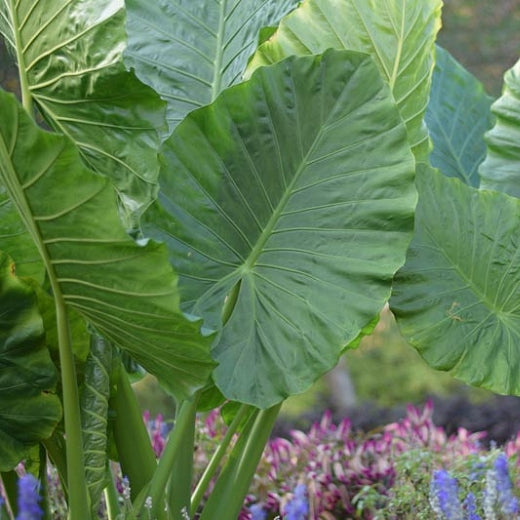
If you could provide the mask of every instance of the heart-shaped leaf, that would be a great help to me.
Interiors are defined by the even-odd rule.
[[[493,125],[490,110],[492,99],[486,94],[482,85],[473,75],[466,70],[444,49],[436,47],[436,63],[433,76],[430,98],[425,119],[433,145],[430,162],[445,175],[458,178],[467,184],[478,187],[480,181],[477,169],[486,156],[486,146],[483,135]]]
[[[35,295],[30,287],[15,275],[15,265],[7,255],[0,251],[0,440],[0,471],[8,471],[14,468],[33,446],[40,441],[50,437],[61,417],[61,406],[58,398],[53,392],[57,380],[55,368],[45,347],[45,334]]]
[[[180,274],[181,293],[186,309],[204,317],[212,328],[225,324],[212,352],[219,364],[213,376],[225,397],[265,408],[303,389],[336,364],[341,351],[380,310],[389,295],[392,274],[402,264],[410,234],[415,203],[414,162],[404,127],[390,90],[370,57],[361,53],[329,50],[324,56],[293,58],[258,70],[249,81],[224,91],[214,104],[190,113],[165,144],[159,201],[145,215],[145,230],[167,242],[172,263]]]
[[[487,147],[487,155],[479,170],[481,178],[481,188],[492,189],[504,192],[516,197],[520,197],[520,59],[504,76],[505,83],[502,95],[492,106],[492,111],[496,118],[496,123],[492,130],[486,135]]]
[[[57,130],[69,136],[78,146],[84,159],[90,168],[112,178],[129,209],[137,211],[148,204],[155,195],[158,170],[156,151],[159,144],[159,132],[164,128],[164,104],[153,90],[139,81],[132,72],[126,70],[122,57],[126,45],[124,0],[99,0],[67,2],[60,0],[21,0],[0,3],[0,30],[14,51],[19,67],[22,87],[27,99],[33,99],[48,122]]]
[[[441,0],[405,1],[399,0],[308,0],[282,20],[276,33],[258,49],[247,68],[251,71],[262,65],[267,65],[292,55],[318,54],[329,48],[354,50],[370,54],[377,63],[384,78],[388,81],[407,127],[414,153],[418,159],[425,160],[429,149],[428,136],[423,120],[428,101],[433,63],[434,40],[440,25]]]
[[[177,279],[168,262],[165,246],[151,242],[141,246],[129,238],[120,222],[114,192],[109,181],[84,167],[74,146],[66,137],[45,132],[38,128],[12,96],[0,90],[0,180],[4,185],[43,261],[55,297],[60,298],[84,316],[104,337],[125,349],[151,373],[155,375],[179,398],[187,397],[206,383],[214,365],[209,356],[209,337],[200,336],[200,323],[187,320],[178,309]],[[27,236],[20,236],[20,240],[27,240]]]
[[[447,371],[470,384],[487,388],[499,393],[520,395],[520,357],[517,352],[520,341],[520,273],[518,268],[520,249],[520,201],[501,193],[474,189],[455,179],[445,177],[436,170],[424,167],[419,169],[417,180],[419,199],[416,215],[416,229],[405,266],[396,275],[390,304],[403,334],[433,368]]]
[[[254,0],[214,1],[210,2],[191,0],[126,0],[128,15],[128,48],[125,54],[126,62],[135,69],[142,81],[152,86],[168,103],[168,120],[172,130],[189,111],[212,102],[222,89],[240,81],[248,59],[256,47],[259,30],[266,25],[276,25],[282,16],[298,4],[297,0]]]

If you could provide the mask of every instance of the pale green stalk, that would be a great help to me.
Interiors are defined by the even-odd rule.
[[[107,512],[108,520],[116,520],[121,512],[118,499],[118,495],[115,486],[112,474],[108,465],[107,466],[107,470],[108,484],[104,490],[104,494]]]
[[[183,446],[183,441],[190,432],[194,418],[194,413],[196,410],[199,396],[197,395],[190,400],[183,401],[180,406],[177,413],[174,427],[171,432],[155,473],[146,493],[142,492],[134,504],[134,508],[140,515],[143,511],[144,503],[147,498],[151,498],[151,505],[150,514],[152,518],[162,509],[164,502],[164,496],[167,484],[171,476],[172,470],[180,450]]]
[[[242,431],[236,444],[233,449],[200,516],[200,520],[221,520],[225,518],[237,518],[246,496],[260,459],[281,406],[280,404],[266,410],[259,410],[251,415]]]
[[[90,520],[90,507],[85,479],[84,456],[78,388],[76,373],[66,309],[61,293],[55,283],[51,279],[51,286],[53,286],[56,308],[60,362],[66,442],[69,506],[69,519],[74,520]]]
[[[238,429],[239,426],[248,411],[252,409],[252,407],[248,405],[242,404],[227,430],[225,435],[211,459],[199,481],[193,493],[191,501],[191,515],[193,518],[212,479],[222,460],[225,455],[230,443]]]

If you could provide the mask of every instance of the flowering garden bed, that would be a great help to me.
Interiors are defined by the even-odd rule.
[[[471,433],[462,428],[450,436],[433,422],[433,406],[430,400],[422,410],[409,405],[404,418],[367,433],[355,432],[348,418],[335,425],[329,411],[306,432],[294,430],[285,438],[273,438],[266,447],[238,520],[266,520],[279,518],[288,520],[377,519],[443,519],[450,520],[505,519],[518,518],[519,506],[520,465],[519,461],[520,435],[499,447],[492,443],[489,449],[484,448],[485,432]],[[215,410],[198,420],[195,460],[195,480],[199,479],[226,432],[226,428],[219,412]],[[20,482],[19,519],[41,519],[41,509],[33,491],[36,480],[28,474]],[[145,420],[157,456],[161,455],[171,426],[158,415],[154,420],[145,414]],[[56,519],[66,519],[65,503],[56,473],[50,473],[49,478],[51,516]],[[126,479],[116,470],[116,489],[124,518],[131,513],[130,491]],[[109,518],[103,506],[99,518]],[[10,518],[3,508],[0,518]],[[25,469],[20,465],[17,470],[22,475]]]

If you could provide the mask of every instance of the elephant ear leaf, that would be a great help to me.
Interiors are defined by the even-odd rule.
[[[90,168],[111,178],[129,209],[135,211],[149,204],[156,194],[158,167],[156,152],[160,139],[159,132],[164,130],[165,106],[157,94],[138,80],[134,73],[126,70],[122,57],[126,41],[124,0],[95,0],[87,2],[64,2],[60,0],[22,0],[15,2],[0,2],[0,29],[12,49],[17,61],[22,87],[28,100],[33,100],[48,123],[57,131],[69,136],[79,148],[82,158]]]
[[[171,130],[191,111],[213,101],[223,89],[240,81],[248,59],[255,49],[260,29],[268,25],[275,25],[284,14],[297,5],[297,0],[246,0],[201,2],[192,0],[126,0],[128,19],[127,25],[129,41],[125,56],[127,64],[133,67],[142,81],[152,86],[168,102],[168,118]]]
[[[478,169],[486,155],[486,145],[483,134],[492,126],[493,119],[489,109],[493,99],[486,94],[482,85],[473,75],[466,70],[444,49],[436,47],[436,63],[433,75],[430,97],[425,119],[433,146],[430,158],[431,165],[440,170],[444,175],[457,178],[469,185],[478,187],[480,181],[478,173]]]
[[[370,54],[377,64],[382,75],[390,86],[405,122],[414,154],[417,159],[425,161],[429,150],[428,134],[423,121],[428,99],[432,74],[435,36],[440,27],[441,0],[423,0],[419,2],[405,2],[398,0],[307,0],[281,21],[278,29],[267,42],[261,45],[249,63],[248,69],[249,73],[261,65],[268,65],[292,55],[318,54],[329,48],[353,50]]]
[[[469,384],[483,387],[502,394],[520,395],[520,358],[517,353],[520,342],[520,276],[518,268],[518,259],[520,248],[520,201],[503,193],[475,189],[454,178],[449,178],[430,168],[418,168],[417,182],[419,193],[419,201],[416,214],[416,228],[405,265],[396,275],[390,304],[403,334],[433,368],[446,371]]]
[[[212,327],[223,329],[212,351],[219,365],[213,374],[218,387],[227,398],[265,408],[307,388],[313,381],[336,364],[343,347],[352,342],[381,309],[389,295],[392,276],[403,261],[411,232],[416,195],[414,184],[414,162],[406,132],[391,93],[370,56],[362,53],[330,50],[319,56],[293,57],[269,67],[259,68],[250,80],[225,90],[213,104],[190,113],[165,143],[159,200],[145,215],[145,231],[166,241],[172,262],[181,276],[180,289],[186,310],[203,316]]]
[[[128,236],[120,221],[113,188],[109,180],[90,171],[83,165],[76,148],[65,136],[45,132],[37,127],[13,96],[0,90],[0,104],[2,115],[0,122],[0,178],[38,250],[45,266],[54,297],[75,309],[106,338],[129,353],[151,373],[157,376],[174,395],[184,399],[206,383],[214,365],[209,355],[211,337],[200,335],[200,322],[189,320],[179,311],[177,278],[168,262],[165,246],[151,241],[144,244],[137,243]]]
[[[516,197],[520,197],[520,59],[504,76],[504,87],[502,95],[492,106],[492,112],[496,118],[495,126],[486,134],[487,148],[487,155],[479,170],[481,178],[481,188],[501,191]]]
[[[61,418],[61,407],[59,399],[53,392],[57,380],[56,371],[45,345],[45,333],[42,320],[38,309],[37,299],[30,286],[15,275],[15,263],[4,253],[0,251],[0,441],[0,471],[8,471],[14,468],[35,444],[51,436],[54,429]]]

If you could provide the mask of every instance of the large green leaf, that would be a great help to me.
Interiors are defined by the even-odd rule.
[[[15,52],[22,81],[49,123],[75,141],[89,167],[112,178],[129,209],[136,210],[145,205],[155,196],[158,167],[156,152],[159,142],[158,132],[164,125],[164,104],[153,90],[139,81],[132,72],[126,70],[121,58],[126,44],[124,0],[97,0],[64,2],[60,0],[21,0],[16,2],[0,0],[0,30]]]
[[[168,120],[172,129],[192,110],[212,102],[221,90],[240,81],[248,59],[255,49],[260,29],[264,26],[278,23],[279,19],[297,4],[297,0],[217,0],[209,2],[198,0],[127,0],[129,42],[125,57],[128,64],[134,68],[141,80],[153,87],[168,102]]]
[[[334,366],[343,347],[357,337],[361,329],[377,314],[388,296],[393,273],[402,264],[411,229],[415,201],[414,162],[403,125],[389,89],[370,57],[361,53],[328,51],[324,56],[293,58],[258,70],[249,81],[224,91],[214,104],[190,113],[165,144],[159,201],[145,216],[145,230],[167,242],[172,262],[180,274],[181,293],[187,309],[204,317],[213,328],[225,322],[219,341],[214,346],[213,355],[220,364],[214,374],[217,385],[227,398],[266,407],[308,387],[317,377]]]
[[[284,18],[275,34],[258,49],[249,66],[250,71],[262,65],[270,64],[291,55],[316,54],[330,48],[355,50],[368,53],[375,59],[383,76],[389,83],[407,127],[414,153],[418,159],[426,159],[429,147],[427,133],[423,120],[428,101],[433,65],[434,40],[440,25],[441,0],[308,0],[293,12]]]
[[[436,63],[433,76],[430,98],[425,119],[433,145],[430,162],[445,175],[458,178],[467,184],[478,187],[479,183],[478,168],[487,153],[483,134],[493,125],[490,107],[493,99],[486,94],[482,85],[474,76],[465,69],[444,49],[436,47]]]
[[[36,246],[26,231],[23,221],[20,220],[17,210],[10,198],[6,189],[0,182],[0,242],[2,249],[9,252],[10,256],[16,261],[17,269],[17,273],[21,276],[34,278],[40,283],[44,282],[45,268]]]
[[[14,468],[33,446],[42,440],[50,437],[61,416],[61,406],[58,398],[53,392],[56,381],[56,372],[45,346],[45,335],[35,296],[31,288],[15,275],[15,265],[7,255],[0,251],[0,471],[8,471]]]
[[[520,273],[518,268],[520,249],[520,201],[501,193],[474,189],[457,180],[445,177],[436,170],[425,168],[419,169],[417,180],[419,199],[416,215],[416,229],[405,266],[396,276],[390,304],[404,335],[432,367],[446,371],[470,384],[487,388],[499,393],[520,394]]]
[[[496,123],[492,130],[487,134],[488,153],[479,170],[481,178],[481,188],[492,189],[504,192],[516,197],[520,197],[520,60],[504,75],[505,83],[502,95],[492,106],[492,111],[496,118]]]
[[[178,310],[176,278],[168,263],[165,246],[151,242],[141,246],[130,239],[120,223],[114,193],[108,180],[89,171],[82,164],[76,149],[66,137],[48,133],[37,128],[13,96],[0,90],[0,181],[4,184],[43,260],[55,294],[87,318],[103,336],[125,349],[150,372],[156,375],[177,397],[187,397],[197,388],[205,384],[213,367],[209,354],[209,338],[199,336],[200,323],[188,321]]]

